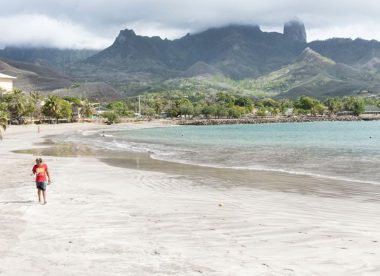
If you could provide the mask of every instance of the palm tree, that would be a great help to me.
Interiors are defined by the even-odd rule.
[[[58,120],[61,116],[61,109],[59,101],[60,100],[57,96],[53,95],[50,95],[46,100],[44,105],[42,109],[42,113],[50,118],[52,117],[55,118],[58,124]]]
[[[37,118],[39,120],[41,116],[41,103],[43,98],[41,94],[39,92],[35,91],[36,92],[31,92],[30,95],[31,107],[33,119]]]
[[[341,103],[339,99],[335,98],[328,98],[324,103],[326,106],[329,112],[330,116],[333,115],[335,115],[341,108]]]
[[[84,118],[88,118],[91,117],[95,110],[91,103],[87,99],[82,102],[80,113]]]
[[[12,94],[9,94],[8,99],[8,108],[10,115],[11,119],[17,120],[18,123],[20,123],[22,119],[22,117],[28,114],[30,110],[30,108],[26,94],[21,90],[17,89],[15,90],[14,90]]]
[[[5,131],[7,126],[7,121],[8,121],[6,116],[0,113],[0,140],[4,139],[3,138],[3,131]]]

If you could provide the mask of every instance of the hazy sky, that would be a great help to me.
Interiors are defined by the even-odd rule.
[[[285,21],[297,18],[305,23],[309,41],[334,37],[344,37],[372,39],[380,40],[380,0],[317,0],[215,0],[193,0],[187,1],[173,0],[13,0],[1,0],[0,21],[1,29],[0,44],[1,48],[7,45],[17,45],[50,46],[64,48],[105,48],[111,44],[120,30],[125,28],[134,29],[137,34],[151,36],[155,35],[171,39],[178,38],[189,32],[194,33],[211,27],[220,26],[232,23],[257,24],[265,31],[277,31],[281,32]]]

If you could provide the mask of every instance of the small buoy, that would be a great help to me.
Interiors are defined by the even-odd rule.
[[[219,207],[222,207],[223,205],[223,203],[219,203]]]
[[[369,136],[370,139],[372,139],[372,136]]]

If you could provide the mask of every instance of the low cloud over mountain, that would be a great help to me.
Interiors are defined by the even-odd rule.
[[[338,0],[334,1],[320,0],[321,1],[273,0],[262,1],[256,0],[242,0],[230,1],[208,0],[179,1],[165,0],[113,0],[85,1],[71,0],[61,1],[39,0],[32,1],[26,0],[4,1],[0,13],[0,22],[4,27],[0,41],[0,47],[25,45],[66,48],[84,48],[101,49],[110,45],[118,30],[126,28],[134,29],[137,34],[149,36],[159,35],[163,38],[180,38],[188,32],[193,33],[205,30],[212,25],[218,27],[230,24],[260,24],[263,30],[272,30],[281,31],[283,23],[295,17],[301,18],[308,27],[309,41],[334,37],[361,37],[367,39],[380,39],[378,12],[380,8],[380,2],[371,0],[355,1]]]

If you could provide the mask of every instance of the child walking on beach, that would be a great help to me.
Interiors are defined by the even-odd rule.
[[[36,161],[36,166],[35,164],[32,170],[33,173],[36,177],[36,186],[38,195],[38,199],[40,203],[46,204],[47,203],[46,196],[46,186],[51,183],[51,178],[49,174],[48,167],[42,160],[41,158],[37,158]]]

